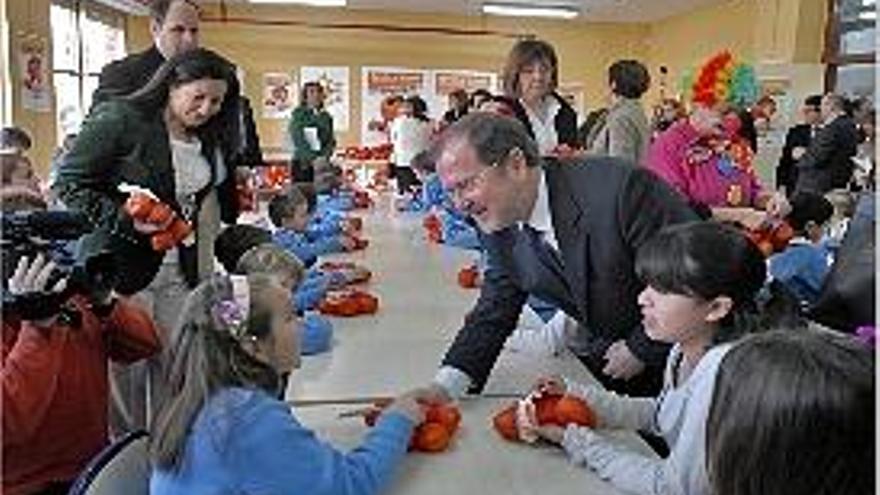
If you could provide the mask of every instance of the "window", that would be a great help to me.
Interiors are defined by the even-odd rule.
[[[851,97],[866,98],[874,103],[875,97],[876,50],[875,43],[877,10],[876,0],[829,0],[829,17],[826,32],[826,43],[825,60],[828,65],[826,76],[826,89]]]
[[[86,0],[53,0],[50,10],[50,19],[53,47],[53,84],[56,96],[56,129],[59,145],[66,134],[78,132],[81,123],[91,104],[92,95],[96,87],[101,70],[104,65],[125,55],[124,15]]]

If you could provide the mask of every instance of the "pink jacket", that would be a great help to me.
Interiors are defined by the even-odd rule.
[[[694,152],[699,148],[700,136],[687,120],[681,120],[659,135],[649,148],[647,161],[648,167],[685,196],[688,201],[712,207],[743,206],[753,206],[755,200],[762,191],[762,187],[752,167],[753,154],[745,143],[738,141],[727,143],[722,152],[736,158],[730,162],[733,166],[725,170],[720,161],[723,155],[717,151],[698,156]]]

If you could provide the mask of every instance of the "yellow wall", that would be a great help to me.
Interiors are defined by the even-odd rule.
[[[10,74],[14,83],[12,89],[12,123],[25,129],[32,135],[34,146],[29,155],[39,173],[44,176],[44,172],[48,167],[56,142],[56,132],[54,106],[50,107],[49,112],[41,113],[23,109],[21,105],[20,90],[17,83],[22,75],[19,65],[18,46],[22,39],[35,36],[46,44],[46,75],[51,79],[51,47],[49,17],[49,0],[36,0],[18,1],[7,2],[6,7],[11,37],[8,56],[11,64]]]
[[[606,93],[605,68],[617,58],[630,57],[644,60],[656,82],[661,64],[669,67],[668,87],[675,92],[682,70],[694,66],[718,49],[728,48],[756,64],[760,74],[791,78],[798,91],[804,93],[821,89],[821,66],[819,62],[825,17],[824,0],[730,0],[650,24],[575,23],[501,18],[363,11],[336,12],[332,10],[285,7],[236,6],[228,15],[274,21],[285,20],[313,23],[384,24],[398,26],[423,26],[491,31],[509,34],[534,34],[553,43],[560,57],[562,82],[583,84],[587,110],[603,105]],[[246,91],[256,107],[258,129],[265,148],[281,146],[285,121],[261,119],[259,105],[262,73],[293,70],[302,65],[345,65],[351,69],[350,131],[340,136],[341,144],[357,142],[360,128],[360,67],[368,65],[499,70],[514,39],[498,35],[462,36],[393,33],[287,26],[258,26],[210,21],[203,23],[203,45],[219,50],[244,68]],[[31,154],[39,170],[46,170],[56,141],[54,109],[47,113],[36,113],[22,109],[18,94],[13,90],[13,122],[31,131],[37,144]],[[49,0],[14,0],[7,3],[13,54],[17,36],[32,34],[49,39]],[[142,50],[151,44],[146,18],[129,18],[127,37],[130,52]],[[216,6],[206,8],[205,15],[215,19],[220,16]],[[11,57],[13,78],[19,74],[15,55]],[[646,101],[655,102],[656,86]]]
[[[752,59],[754,52],[754,37],[756,3],[763,0],[736,0],[688,12],[650,25],[647,41],[648,49],[648,62],[653,74],[664,64],[669,70],[667,86],[673,95],[678,92],[680,80],[684,71],[695,68],[708,57],[722,49],[728,49],[741,57]]]
[[[258,26],[215,21],[203,23],[202,45],[217,50],[245,69],[246,95],[256,104],[260,102],[261,78],[264,72],[296,71],[302,65],[341,65],[350,67],[351,88],[350,131],[339,136],[339,142],[344,144],[358,142],[360,122],[361,67],[373,65],[398,66],[416,68],[452,68],[500,71],[506,54],[515,40],[502,36],[455,36],[435,34],[392,33],[367,30],[346,30],[292,26]],[[307,21],[314,24],[325,23],[381,24],[397,26],[423,26],[504,32],[512,34],[534,34],[553,43],[560,58],[560,81],[568,83],[580,83],[584,85],[586,106],[592,108],[602,104],[606,92],[605,67],[619,57],[642,58],[646,57],[645,36],[648,26],[633,24],[579,24],[440,15],[404,14],[389,12],[355,12],[330,14],[327,10],[289,7],[239,7],[229,10],[229,16],[276,20]],[[264,147],[278,147],[282,142],[286,122],[259,118],[259,108],[256,108],[258,129]],[[146,21],[139,20],[132,23],[129,38],[135,47],[146,47],[150,40]],[[206,15],[216,17],[217,11],[206,9]],[[435,117],[444,109],[430,109]]]

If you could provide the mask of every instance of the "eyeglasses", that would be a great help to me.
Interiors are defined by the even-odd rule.
[[[457,182],[446,188],[448,194],[451,199],[456,202],[463,197],[472,193],[482,186],[485,181],[486,175],[491,171],[500,168],[502,163],[513,157],[522,156],[522,151],[518,147],[514,147],[507,152],[502,159],[496,161],[485,167],[480,171],[473,174]]]
[[[484,168],[480,171],[465,178],[448,187],[447,191],[450,197],[456,202],[460,199],[472,193],[480,187],[484,183],[486,174],[490,171],[497,167],[497,162],[489,166]]]

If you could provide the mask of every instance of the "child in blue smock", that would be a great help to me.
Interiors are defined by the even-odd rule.
[[[299,422],[288,404],[277,398],[283,375],[299,367],[298,324],[287,296],[288,290],[267,274],[245,276],[216,275],[202,282],[188,297],[169,351],[168,396],[151,430],[150,460],[151,464],[150,493],[157,495],[189,494],[212,495],[235,493],[271,494],[308,493],[313,495],[378,494],[388,487],[405,455],[414,426],[425,418],[418,401],[427,399],[425,392],[415,391],[402,395],[387,408],[359,446],[348,452],[335,449]]]

